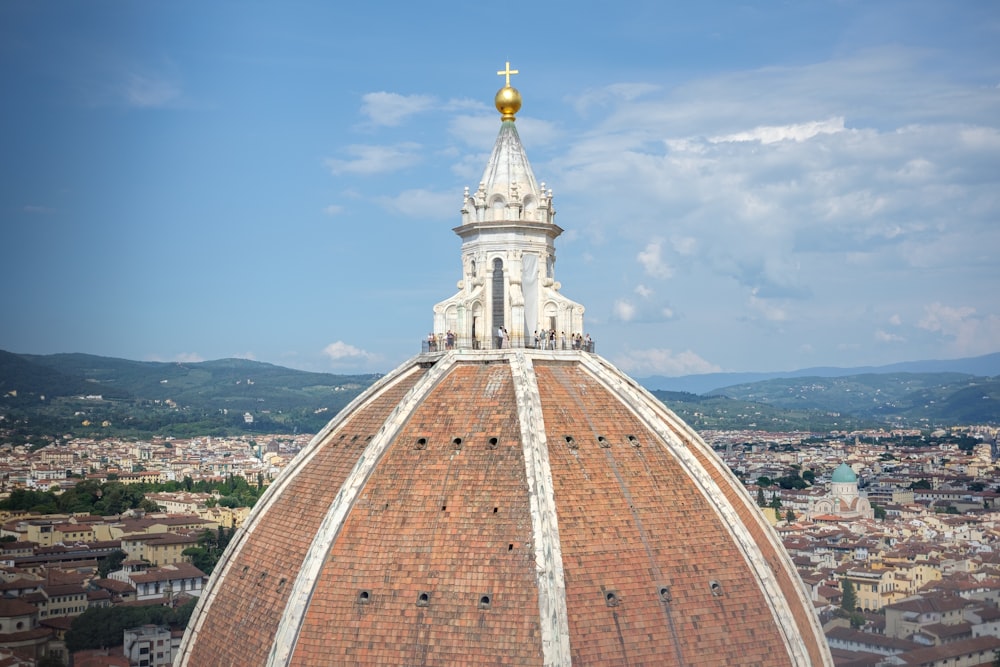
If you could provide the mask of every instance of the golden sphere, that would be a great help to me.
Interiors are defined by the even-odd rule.
[[[495,98],[495,105],[498,111],[501,113],[504,120],[513,120],[515,115],[521,107],[521,97],[519,92],[514,88],[508,85],[499,90]]]

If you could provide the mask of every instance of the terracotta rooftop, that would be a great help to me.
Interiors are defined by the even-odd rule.
[[[517,351],[424,354],[394,371],[335,418],[291,464],[260,501],[219,565],[193,616],[182,647],[182,665],[328,664],[332,655],[354,664],[663,664],[820,665],[833,663],[811,604],[786,552],[748,493],[698,435],[611,365],[586,352]]]
[[[991,664],[994,657],[994,652],[1000,649],[1000,639],[990,636],[979,637],[912,651],[898,655],[896,664],[919,666],[929,664],[945,664],[945,661],[953,661],[957,664]],[[980,663],[970,661],[977,658],[981,658]]]
[[[185,578],[198,578],[205,577],[205,573],[190,563],[180,562],[181,563],[172,564],[157,568],[151,568],[141,573],[133,573],[128,576],[135,583],[150,583],[160,581],[167,581]]]

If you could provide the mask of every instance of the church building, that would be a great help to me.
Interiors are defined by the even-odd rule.
[[[480,183],[461,197],[459,291],[434,306],[432,330],[419,353],[387,374],[330,421],[264,494],[218,564],[189,622],[176,663],[180,667],[322,665],[670,665],[817,666],[834,664],[808,594],[778,537],[745,489],[701,437],[641,386],[597,354],[583,327],[584,307],[562,295],[555,273],[555,240],[562,231],[554,222],[553,192],[536,180],[515,127],[522,96],[510,84],[509,62],[495,100],[501,128]]]
[[[830,491],[826,496],[817,500],[813,505],[810,512],[810,517],[814,520],[823,520],[832,521],[874,517],[874,511],[868,499],[859,493],[857,476],[853,469],[844,462],[832,473]]]

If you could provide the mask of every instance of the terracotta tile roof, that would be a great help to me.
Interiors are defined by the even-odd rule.
[[[37,608],[33,605],[16,598],[0,598],[0,618],[7,618],[37,613]]]
[[[193,578],[201,578],[206,576],[200,569],[189,563],[181,562],[174,564],[166,565],[162,567],[152,568],[140,573],[133,573],[128,576],[135,584]]]
[[[982,656],[982,664],[991,664],[994,657],[994,651],[1000,649],[1000,638],[989,636],[982,636],[976,638],[958,641],[924,649],[920,649],[897,655],[898,664],[907,665],[925,665],[947,660],[956,660],[956,665],[964,657],[974,657]],[[976,663],[963,661],[963,664],[978,664]]]
[[[134,586],[129,583],[107,578],[91,580],[91,585],[117,594],[132,593],[136,592]]]
[[[128,659],[122,654],[122,647],[120,646],[115,649],[97,649],[77,652],[72,655],[74,667],[129,667],[130,663]]]

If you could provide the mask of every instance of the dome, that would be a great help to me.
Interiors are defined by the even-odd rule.
[[[832,476],[832,482],[837,483],[857,483],[857,477],[852,468],[845,463],[841,463],[839,467],[834,472]]]
[[[659,664],[826,665],[825,641],[789,557],[743,487],[704,441],[669,410],[601,357],[583,351],[457,350],[420,355],[396,369],[336,417],[268,490],[218,565],[188,629],[181,665],[326,665],[333,655],[353,664]]]
[[[583,307],[561,295],[553,273],[555,226],[515,207],[494,218],[471,196],[467,223],[459,227],[464,278],[459,295],[435,307],[435,328],[421,352],[379,380],[329,422],[263,495],[220,559],[188,625],[175,664],[180,666],[389,665],[833,665],[830,653],[807,592],[781,542],[745,488],[701,437],[652,395],[598,354],[583,330]],[[495,152],[525,159],[505,118]]]

